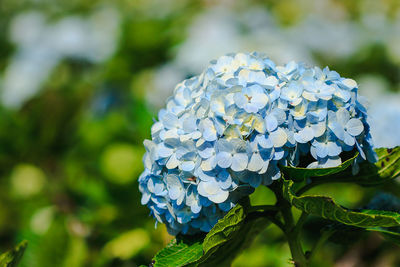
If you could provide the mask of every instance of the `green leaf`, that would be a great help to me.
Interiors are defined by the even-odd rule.
[[[367,161],[362,162],[360,165],[360,170],[358,174],[354,175],[353,176],[351,168],[347,168],[346,170],[340,172],[333,175],[329,175],[322,177],[316,177],[312,179],[312,183],[318,184],[330,182],[353,182],[365,186],[374,186],[382,184],[395,178],[400,175],[400,147],[396,147],[391,149],[379,148],[375,150],[378,156],[378,161],[373,164]]]
[[[223,219],[221,219],[207,235],[203,243],[204,255],[198,262],[199,266],[209,266],[213,265],[222,266],[229,266],[234,259],[236,255],[250,244],[259,232],[261,232],[270,222],[264,217],[255,216],[257,213],[246,214],[243,206],[238,205],[230,211]]]
[[[245,217],[245,213],[243,208],[241,205],[237,205],[223,218],[215,225],[207,235],[204,241],[203,246],[204,251],[205,255],[210,253],[217,248],[222,244],[228,241],[233,238],[235,234],[239,231],[244,221]]]
[[[285,176],[295,181],[302,181],[308,178],[313,177],[324,176],[336,174],[345,170],[351,165],[358,156],[359,154],[357,151],[354,156],[344,162],[340,165],[336,167],[326,168],[305,168],[289,166],[282,166],[280,167]]]
[[[374,210],[351,210],[343,207],[336,203],[331,197],[315,195],[297,196],[295,195],[292,188],[294,182],[290,180],[285,180],[283,177],[284,189],[284,196],[292,205],[301,210],[310,214],[334,221],[349,225],[365,228],[376,227],[389,227],[400,226],[400,214],[395,212]]]
[[[0,267],[17,267],[22,257],[27,246],[27,241],[22,241],[22,242],[18,244],[15,248],[5,253],[0,255]]]
[[[360,164],[360,172],[355,176],[353,176],[351,180],[361,185],[370,186],[375,186],[386,182],[399,176],[400,174],[400,146],[391,149],[383,148],[379,148],[375,150],[378,156],[378,162],[372,164],[368,162],[364,162]],[[344,173],[338,178],[345,180],[349,178],[349,174]]]
[[[178,237],[156,255],[154,259],[154,266],[209,266],[213,265],[222,266],[227,266],[234,260],[236,255],[250,244],[258,233],[264,229],[269,223],[268,219],[262,216],[258,216],[260,212],[247,213],[242,205],[238,204],[226,214],[224,218],[220,219],[217,223],[205,237],[204,240],[201,236],[191,237],[185,236],[182,238]]]
[[[201,258],[203,254],[203,247],[201,242],[201,238],[192,237],[194,238],[189,237],[184,239],[175,239],[170,242],[165,248],[158,252],[154,258],[154,267],[161,266],[165,267],[169,266],[173,267],[178,266],[184,266],[194,262]]]

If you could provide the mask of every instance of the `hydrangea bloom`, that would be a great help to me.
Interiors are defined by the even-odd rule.
[[[158,115],[159,121],[154,124],[151,130],[152,140],[146,140],[145,145],[147,152],[144,157],[145,169],[139,179],[139,186],[142,193],[142,204],[147,205],[158,222],[165,223],[171,234],[183,233],[190,234],[200,231],[206,232],[244,196],[251,194],[258,185],[268,185],[281,176],[279,165],[304,166],[306,157],[315,159],[306,167],[313,168],[333,167],[342,164],[342,152],[359,150],[360,155],[357,161],[364,160],[376,161],[376,156],[373,151],[366,111],[362,98],[358,97],[357,86],[355,80],[343,78],[336,72],[291,62],[284,66],[277,66],[269,59],[257,53],[249,54],[238,53],[226,55],[210,63],[209,67],[200,75],[184,81],[176,86],[173,96],[167,102],[166,108],[161,110]]]

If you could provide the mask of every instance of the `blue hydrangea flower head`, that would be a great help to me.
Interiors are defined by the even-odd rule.
[[[250,194],[260,185],[268,185],[281,177],[279,166],[299,166],[311,168],[335,167],[341,164],[344,159],[345,152],[359,152],[358,162],[363,160],[376,161],[363,98],[358,96],[358,86],[354,80],[340,77],[338,73],[327,68],[310,67],[293,62],[280,66],[275,65],[269,58],[257,53],[229,54],[211,62],[205,71],[200,75],[184,81],[177,85],[165,108],[160,111],[151,131],[152,140],[145,140],[144,170],[139,179],[139,188],[142,194],[142,204],[147,205],[158,222],[165,223],[170,234],[193,234],[200,231],[208,232],[241,198]]]

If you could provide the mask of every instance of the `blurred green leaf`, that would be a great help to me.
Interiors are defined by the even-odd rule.
[[[326,168],[306,168],[287,166],[282,166],[280,167],[281,169],[288,179],[291,179],[295,181],[302,181],[310,177],[324,176],[336,174],[345,170],[351,165],[358,156],[359,154],[357,151],[354,156],[344,162],[340,165],[336,167]]]
[[[135,229],[124,233],[107,243],[104,248],[104,252],[110,257],[114,258],[114,257],[122,259],[128,259],[136,255],[136,254],[150,243],[150,239],[149,235],[145,230],[141,229]]]
[[[16,195],[22,197],[30,197],[37,194],[41,192],[41,191],[45,185],[46,181],[46,177],[43,171],[39,168],[33,165],[29,164],[18,164],[13,170],[10,178],[11,184],[11,188]]]
[[[375,210],[364,210],[354,211],[343,207],[337,204],[331,197],[315,195],[297,196],[295,195],[292,189],[294,182],[283,178],[284,190],[284,195],[289,202],[297,208],[307,213],[327,219],[339,222],[347,225],[351,225],[359,227],[389,227],[400,226],[400,214],[395,212]]]
[[[131,145],[122,143],[110,145],[106,148],[101,157],[101,167],[108,180],[114,183],[119,184],[126,184],[130,182],[139,175],[142,170],[141,158],[144,153],[142,149]]]
[[[22,257],[27,246],[27,241],[22,241],[22,242],[18,244],[15,248],[5,253],[0,255],[0,267],[17,267]]]

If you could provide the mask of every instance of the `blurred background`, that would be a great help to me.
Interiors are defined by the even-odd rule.
[[[85,0],[56,1],[46,0],[0,0],[0,251],[4,251],[20,240],[27,239],[29,244],[21,266],[26,267],[77,266],[136,266],[150,263],[152,256],[171,239],[162,224],[156,228],[147,208],[141,206],[137,179],[142,170],[143,140],[150,137],[150,128],[157,113],[178,82],[201,72],[210,60],[229,52],[264,51],[271,59],[280,64],[295,60],[322,67],[328,66],[345,77],[351,77],[359,83],[361,93],[369,98],[373,136],[378,147],[400,145],[400,2],[396,0],[319,0],[240,1],[186,0],[123,0],[119,1]],[[400,249],[374,235],[348,236],[344,230],[343,237],[329,242],[316,259],[316,266],[400,266]],[[278,228],[270,227],[234,262],[234,266],[288,266],[289,250]],[[327,192],[347,207],[361,207],[376,196],[376,190],[342,184],[318,187],[318,192]],[[308,250],[319,234],[322,222],[314,218],[306,226],[305,239]],[[266,188],[259,188],[252,197],[253,204],[273,202],[273,198]],[[378,190],[400,196],[399,185],[394,182]]]

